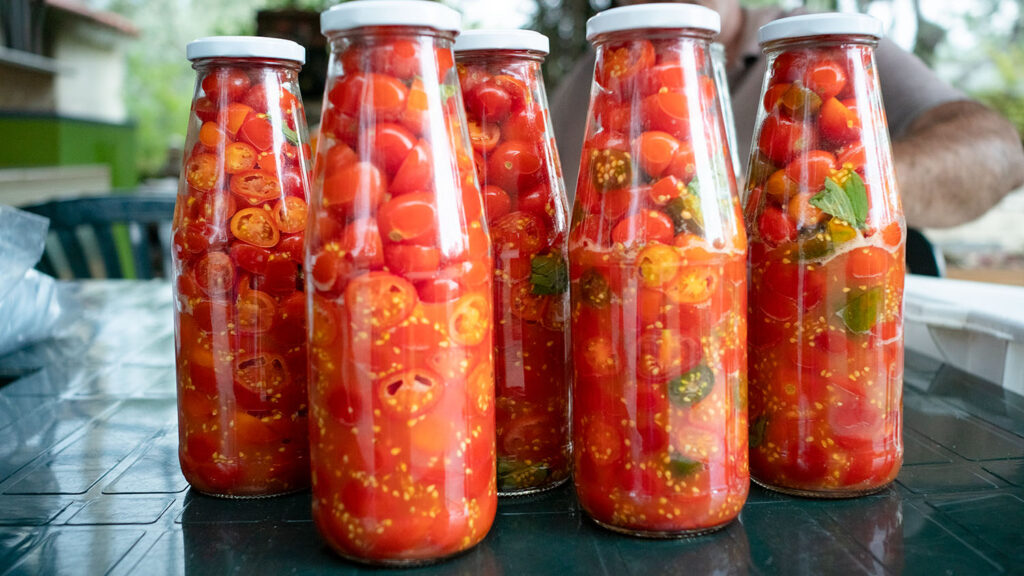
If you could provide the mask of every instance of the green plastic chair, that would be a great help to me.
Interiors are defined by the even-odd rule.
[[[50,237],[37,269],[53,276],[68,279],[105,278],[126,278],[119,255],[116,227],[122,226],[126,229],[136,278],[145,279],[168,277],[170,270],[170,225],[174,214],[175,195],[118,195],[57,200],[20,208],[50,219]],[[95,274],[89,261],[102,263],[105,274]],[[55,248],[62,253],[60,258],[54,252]],[[98,257],[89,253],[98,251]]]

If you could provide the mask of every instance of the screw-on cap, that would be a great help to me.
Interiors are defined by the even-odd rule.
[[[321,13],[321,30],[323,34],[369,26],[412,26],[432,28],[441,31],[458,33],[461,29],[461,15],[456,11],[440,3],[422,0],[355,0],[335,6]]]
[[[454,50],[458,52],[481,50],[524,50],[540,52],[547,55],[550,50],[548,37],[535,31],[515,29],[479,29],[463,31],[456,39]]]
[[[855,35],[882,38],[884,34],[882,23],[875,18],[867,15],[854,13],[820,13],[795,16],[779,19],[762,26],[759,30],[759,42],[763,44],[784,39],[831,35]]]
[[[586,30],[586,37],[588,41],[601,34],[618,31],[638,29],[670,29],[681,28],[706,30],[716,34],[720,32],[721,20],[717,12],[703,6],[683,4],[655,3],[613,8],[599,13],[588,20]]]
[[[295,42],[283,39],[254,36],[215,36],[197,39],[189,43],[186,48],[186,56],[188,60],[193,61],[206,58],[260,58],[295,61],[301,64],[305,64],[305,49]]]

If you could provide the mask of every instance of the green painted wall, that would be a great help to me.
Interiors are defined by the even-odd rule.
[[[131,187],[137,185],[138,177],[135,161],[135,127],[133,123],[117,124],[51,116],[0,113],[0,168],[87,164],[107,164],[111,167],[112,185],[116,188]]]

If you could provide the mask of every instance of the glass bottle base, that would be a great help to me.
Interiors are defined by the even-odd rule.
[[[361,566],[381,568],[412,568],[430,566],[461,556],[473,549],[476,545],[475,544],[469,548],[450,554],[435,558],[413,559],[371,559],[363,558],[344,553],[332,547],[333,552],[345,560]]]
[[[640,538],[653,539],[680,539],[696,537],[719,531],[729,525],[735,519],[733,518],[721,524],[712,527],[689,530],[673,531],[651,531],[626,528],[609,524],[598,520],[588,515],[591,521],[604,528],[618,533]]]
[[[255,500],[272,498],[289,495],[307,491],[310,487],[304,487],[296,489],[268,494],[222,494],[204,491],[195,487],[190,484],[190,490],[205,496],[222,499],[237,500]]]
[[[536,487],[527,487],[515,490],[498,490],[497,495],[501,498],[513,498],[534,495],[549,491],[563,485],[570,479],[568,475],[565,477],[560,479],[553,483]]]
[[[890,481],[880,486],[865,489],[851,490],[846,489],[826,490],[806,490],[802,489],[776,485],[757,479],[752,475],[751,480],[758,485],[766,489],[783,494],[807,498],[826,499],[844,499],[855,498],[881,492],[891,485],[893,481]]]

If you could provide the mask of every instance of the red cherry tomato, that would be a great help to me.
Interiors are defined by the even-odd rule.
[[[796,227],[783,211],[774,207],[767,207],[757,219],[757,225],[759,234],[762,239],[772,246],[776,246],[784,242],[792,241],[796,239],[797,231]]]
[[[378,219],[382,236],[390,242],[401,242],[428,245],[434,245],[437,240],[437,224],[436,199],[432,193],[416,192],[395,197],[383,204],[380,209]]]
[[[662,212],[653,210],[644,210],[626,218],[617,224],[612,230],[612,242],[630,245],[637,244],[644,244],[654,241],[665,243],[670,243],[674,236],[674,227],[671,219]]]
[[[631,86],[640,72],[651,67],[655,61],[655,52],[653,44],[646,40],[637,40],[604,47],[598,59],[595,75],[596,80],[604,87],[614,92],[618,92]]]
[[[512,105],[512,98],[507,92],[491,81],[487,81],[467,91],[465,97],[467,110],[474,118],[478,118],[484,122],[499,122],[503,120],[510,114]]]
[[[821,59],[810,62],[802,76],[804,86],[818,94],[824,101],[836,96],[843,91],[847,81],[845,71],[839,63],[829,59]]]
[[[455,300],[462,294],[462,287],[455,281],[451,279],[441,278],[434,278],[421,281],[416,285],[418,294],[421,301],[429,303],[437,303],[450,302]]]
[[[250,333],[264,333],[270,330],[274,320],[276,311],[276,303],[273,297],[263,292],[255,290],[245,290],[238,295],[235,308],[237,316],[236,326],[241,332]]]
[[[404,194],[417,191],[425,191],[432,188],[433,173],[432,162],[432,155],[430,151],[430,144],[425,140],[420,140],[406,156],[389,187],[388,191],[393,195]]]
[[[323,185],[322,200],[324,208],[352,211],[358,214],[366,213],[377,206],[385,193],[385,182],[384,177],[378,168],[369,162],[357,162],[339,169],[335,174],[325,178]]]
[[[184,171],[185,171],[186,181],[194,188],[201,191],[208,191],[213,189],[217,184],[220,179],[220,162],[215,155],[206,153],[200,153],[192,156],[186,164]]]
[[[536,152],[535,146],[524,142],[516,142],[510,141],[501,143],[488,157],[487,172],[487,181],[506,190],[518,190],[536,184],[543,175],[541,159]]]
[[[287,196],[274,206],[273,213],[278,229],[283,233],[289,234],[304,231],[306,224],[308,208],[306,203],[303,199],[293,196]]]
[[[345,114],[357,117],[364,106],[372,110],[377,117],[385,120],[399,119],[405,109],[409,90],[400,80],[389,75],[371,73],[367,74],[357,73],[342,78],[328,94],[328,100]],[[368,94],[370,101],[363,101]]]
[[[250,89],[250,78],[243,70],[223,67],[215,68],[203,78],[201,86],[207,97],[214,101],[220,100],[222,93],[230,101],[237,101]]]
[[[376,270],[384,265],[384,253],[383,244],[377,221],[370,217],[362,217],[354,220],[347,224],[342,231],[339,243],[341,255],[361,267],[368,267]]]
[[[656,130],[666,132],[673,136],[684,139],[688,137],[689,125],[689,113],[686,95],[678,92],[659,92],[643,99],[641,103],[641,117],[644,126],[651,130]]]
[[[784,165],[788,163],[797,155],[804,151],[814,149],[817,145],[816,133],[812,126],[776,115],[769,115],[763,122],[758,144],[759,148],[764,155],[777,165]]]
[[[813,150],[797,156],[785,169],[785,174],[793,181],[801,186],[804,190],[816,193],[824,187],[825,179],[833,175],[833,171],[837,169],[836,157],[828,152],[820,150]]]
[[[194,277],[196,283],[202,291],[214,298],[222,297],[234,289],[235,275],[235,268],[228,254],[221,252],[210,252],[202,257],[195,266]]]
[[[384,330],[400,323],[411,314],[418,300],[415,289],[409,282],[400,277],[384,272],[372,272],[351,280],[345,290],[346,306],[355,326],[363,329],[372,326],[379,330]]]
[[[256,274],[266,274],[267,265],[272,255],[270,251],[264,248],[244,243],[235,243],[230,250],[231,257],[238,267],[249,272]]]
[[[441,263],[441,253],[439,249],[433,246],[426,246],[411,244],[390,244],[384,248],[384,258],[389,270],[411,280],[428,279],[436,275]]]
[[[498,124],[467,121],[467,127],[471,144],[474,150],[483,153],[489,152],[495,148],[502,137],[501,130]]]
[[[491,185],[485,185],[483,191],[483,199],[485,207],[485,212],[489,223],[494,221],[509,213],[511,209],[511,198],[504,190],[497,186]]]
[[[668,168],[680,146],[679,140],[667,133],[658,131],[647,131],[640,135],[634,145],[638,152],[638,162],[641,168],[652,178],[657,178]]]
[[[274,143],[273,127],[268,120],[257,115],[250,115],[242,124],[238,133],[239,139],[251,145],[256,149],[261,151],[270,149]]]
[[[374,126],[372,141],[374,145],[374,156],[381,167],[389,174],[394,174],[399,168],[417,141],[416,137],[406,128],[401,125],[392,123],[381,123]]]
[[[490,231],[495,251],[510,256],[535,254],[548,245],[548,230],[543,221],[536,214],[520,211],[515,211],[497,219],[492,223]]]
[[[280,233],[270,211],[261,208],[253,207],[240,210],[231,218],[231,233],[240,240],[258,247],[268,248],[277,244],[280,238]]]

